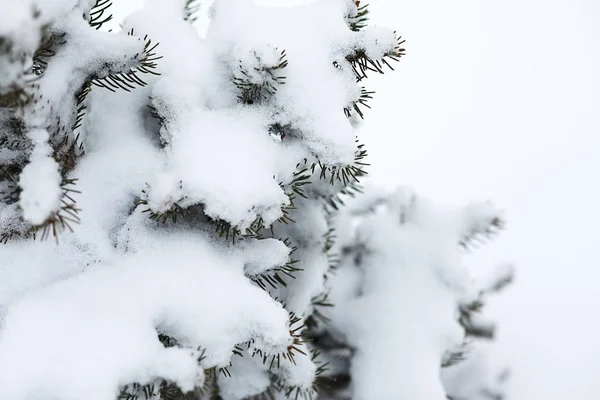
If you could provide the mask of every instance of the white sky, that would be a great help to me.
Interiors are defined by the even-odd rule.
[[[459,202],[475,199],[491,199],[507,210],[508,229],[497,242],[473,258],[481,267],[507,259],[513,260],[519,269],[516,286],[489,304],[492,312],[501,322],[499,347],[514,366],[512,400],[600,399],[600,311],[598,236],[596,229],[600,222],[598,178],[600,141],[600,1],[588,0],[513,0],[493,1],[471,0],[372,0],[373,20],[396,27],[407,40],[407,56],[394,76],[376,83],[378,93],[363,133],[371,154],[373,179],[388,185],[403,183],[442,201]]]
[[[377,92],[363,129],[362,138],[369,146],[373,180],[389,186],[408,185],[438,200],[456,203],[490,198],[507,211],[509,228],[496,242],[474,255],[472,262],[481,268],[509,259],[518,266],[518,280],[514,287],[490,303],[488,310],[501,322],[499,349],[514,367],[510,400],[590,400],[600,398],[600,307],[598,238],[600,191],[598,184],[600,134],[600,0],[371,0],[372,21],[394,28],[407,39],[407,54],[395,73],[368,83]],[[138,0],[113,0],[118,8],[130,8],[142,2]],[[289,0],[259,0],[282,5]],[[297,4],[308,0],[292,0]]]

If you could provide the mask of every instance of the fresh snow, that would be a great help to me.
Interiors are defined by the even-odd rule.
[[[11,309],[5,319],[0,342],[0,397],[8,399],[33,398],[43,393],[46,398],[75,399],[115,399],[120,385],[130,382],[148,383],[159,377],[175,382],[185,391],[202,384],[203,371],[198,364],[199,348],[205,349],[206,365],[227,366],[234,345],[253,339],[257,345],[269,352],[283,351],[290,343],[287,312],[265,292],[249,283],[242,274],[243,258],[218,253],[200,238],[157,234],[146,247],[113,263],[104,263],[80,275],[31,293]],[[185,348],[164,348],[157,338],[157,331],[177,337]]]
[[[184,0],[149,0],[112,32],[92,29],[86,20],[94,0],[23,1],[16,5],[0,0],[0,36],[14,44],[19,60],[0,50],[0,95],[16,88],[31,88],[22,73],[46,34],[64,40],[33,87],[36,98],[21,109],[27,147],[0,152],[0,166],[18,164],[18,203],[0,203],[0,229],[16,234],[0,248],[0,399],[114,400],[125,385],[168,381],[186,392],[203,386],[210,368],[228,368],[216,381],[224,399],[244,399],[282,385],[311,396],[316,376],[323,372],[313,344],[297,342],[317,308],[315,300],[329,294],[336,307],[320,310],[328,319],[319,329],[330,330],[355,352],[350,368],[355,399],[446,399],[439,368],[447,353],[462,343],[464,333],[457,321],[458,306],[480,295],[461,259],[460,242],[467,236],[484,233],[499,212],[485,203],[443,212],[404,189],[390,194],[370,188],[372,194],[358,197],[337,213],[323,202],[343,189],[343,183],[318,179],[321,167],[317,165],[302,197],[290,188],[297,172],[318,162],[330,168],[354,164],[356,151],[355,120],[342,112],[360,98],[361,86],[345,57],[359,49],[377,60],[395,48],[397,39],[392,30],[375,26],[353,33],[344,17],[357,6],[352,0],[323,0],[290,7],[273,7],[247,0],[216,0],[210,9],[211,23],[204,38],[183,17]],[[33,241],[31,229],[53,220],[64,206],[65,181],[75,180],[79,224],[71,224],[55,241]],[[143,84],[128,91],[103,88],[104,78],[136,71]],[[260,98],[251,104],[240,103],[240,80],[263,86]],[[157,66],[150,74],[138,69],[147,49],[159,42]],[[78,113],[75,96],[93,80],[81,126],[74,131]],[[264,238],[238,237],[259,220],[267,227]],[[369,248],[359,268],[347,253],[363,247]],[[0,140],[13,132],[4,127],[5,112],[0,108]],[[157,335],[173,337],[178,346],[165,347]],[[275,67],[284,61],[288,64],[271,74],[262,67]],[[286,282],[273,286],[273,273]],[[271,367],[273,356],[288,354]],[[226,233],[215,231],[215,220]],[[292,345],[301,349],[290,356]],[[274,127],[285,127],[285,136]]]
[[[403,398],[410,399],[445,399],[446,393],[440,377],[440,366],[448,351],[458,348],[464,342],[464,332],[457,322],[456,314],[459,304],[476,299],[480,288],[470,276],[468,269],[461,259],[463,254],[457,244],[462,238],[464,224],[482,226],[489,222],[489,215],[497,215],[489,204],[472,205],[454,210],[434,205],[425,199],[415,196],[408,188],[389,193],[372,190],[370,195],[349,204],[333,223],[339,231],[348,233],[335,244],[345,256],[331,283],[331,299],[335,306],[327,314],[332,320],[333,331],[357,351],[351,362],[354,398],[358,400]]]

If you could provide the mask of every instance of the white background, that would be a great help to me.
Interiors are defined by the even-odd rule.
[[[506,210],[508,230],[493,244],[474,256],[473,265],[479,269],[507,259],[515,262],[519,272],[515,286],[491,303],[489,310],[501,323],[499,348],[514,366],[510,400],[600,399],[600,305],[599,272],[600,178],[600,0],[423,0],[371,0],[374,21],[396,28],[406,39],[407,54],[396,73],[376,82],[377,95],[362,136],[370,146],[373,179],[387,185],[406,184],[436,199],[456,203],[478,199],[491,199]]]
[[[482,271],[496,263],[511,259],[519,269],[516,285],[489,304],[488,311],[501,323],[499,353],[514,367],[509,400],[591,400],[600,398],[600,258],[598,254],[600,217],[599,161],[600,137],[600,0],[371,0],[372,22],[394,28],[407,39],[407,54],[394,73],[368,82],[377,92],[360,137],[369,145],[372,179],[385,186],[407,185],[439,201],[455,203],[490,199],[506,210],[508,229],[497,241],[473,255],[471,263]],[[114,0],[118,12],[138,5],[142,1]],[[260,0],[281,6],[291,0]],[[303,4],[309,0],[292,0]]]

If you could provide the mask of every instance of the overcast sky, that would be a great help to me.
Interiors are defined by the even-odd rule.
[[[499,347],[514,366],[511,400],[564,399],[588,400],[600,398],[600,322],[599,257],[600,191],[598,184],[600,137],[600,2],[596,0],[423,0],[371,0],[374,21],[393,26],[406,37],[407,54],[396,74],[376,83],[378,93],[362,132],[371,152],[373,179],[387,185],[406,184],[439,200],[458,202],[488,198],[507,210],[508,230],[493,244],[472,258],[478,269],[505,260],[513,260],[519,269],[516,286],[491,303],[491,311],[501,322]]]
[[[496,242],[471,257],[472,264],[483,271],[495,263],[510,260],[519,268],[515,286],[489,304],[489,310],[501,323],[499,351],[514,367],[510,400],[593,400],[600,398],[600,308],[598,233],[600,222],[598,175],[600,140],[600,0],[371,0],[372,21],[395,29],[407,39],[407,54],[394,74],[368,82],[377,92],[360,135],[369,147],[373,180],[387,186],[406,185],[440,201],[456,203],[490,199],[507,211],[508,229]],[[131,8],[141,0],[113,0],[118,8]],[[259,0],[263,3],[307,2],[311,0]]]

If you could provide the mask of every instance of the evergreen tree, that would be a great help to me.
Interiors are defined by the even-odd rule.
[[[363,86],[369,75],[383,73],[404,55],[403,41],[391,30],[368,25],[368,7],[357,0],[327,0],[292,8],[266,8],[245,0],[216,0],[210,10],[211,26],[203,39],[192,26],[201,4],[194,0],[147,0],[144,8],[127,18],[119,32],[107,32],[104,26],[110,19],[111,0],[0,0],[0,291],[0,399],[255,399],[348,397],[351,390],[355,399],[389,398],[386,393],[420,395],[421,387],[407,377],[386,383],[388,356],[400,353],[408,366],[413,360],[429,374],[453,357],[458,327],[474,327],[467,280],[459,273],[448,247],[450,237],[461,243],[500,225],[484,208],[471,210],[443,236],[429,224],[401,233],[398,242],[377,242],[382,232],[360,222],[385,259],[405,240],[440,245],[435,260],[420,260],[437,279],[418,275],[412,283],[423,286],[423,291],[389,291],[390,284],[410,289],[403,273],[385,271],[370,259],[375,251],[343,225],[353,220],[359,207],[343,208],[346,199],[362,192],[359,180],[366,175],[366,151],[355,136],[354,123],[364,114],[373,93]],[[425,338],[444,337],[433,348],[424,342],[361,334],[361,324],[388,323],[384,315],[407,323],[422,313],[434,324],[413,329]],[[420,218],[412,202],[361,196],[365,214],[384,204],[403,218]],[[379,305],[348,293],[351,287],[384,294]],[[379,215],[378,222],[401,232],[405,224]],[[361,279],[349,282],[345,271],[369,269]],[[445,311],[440,325],[427,307],[434,305]],[[464,304],[466,315],[455,316],[457,304]],[[434,388],[440,377],[432,375],[427,385]],[[403,352],[414,344],[413,359]],[[408,312],[390,313],[396,306]],[[384,390],[373,398],[372,389]]]
[[[450,400],[507,400],[507,383],[511,374],[510,369],[494,356],[494,341],[496,334],[496,325],[481,315],[485,300],[489,295],[499,293],[512,283],[515,274],[511,265],[500,265],[484,282],[479,282],[479,296],[474,302],[459,304],[459,323],[464,328],[466,341],[464,351],[455,353],[457,363],[449,362],[444,365],[442,379]]]
[[[477,341],[494,339],[495,327],[480,314],[487,294],[501,290],[513,280],[513,269],[502,265],[484,284],[473,281],[466,266],[461,260],[464,251],[490,238],[504,225],[500,212],[488,203],[475,203],[456,209],[441,209],[404,188],[391,193],[371,189],[331,216],[331,224],[337,237],[332,249],[340,256],[340,261],[328,282],[328,302],[336,307],[324,308],[321,318],[326,323],[310,332],[313,345],[319,349],[329,363],[334,378],[329,393],[332,399],[364,399],[385,398],[478,400],[487,399],[502,399],[502,383],[508,376],[507,372],[491,371],[499,381],[494,383],[486,370],[478,375],[471,372],[479,367],[462,363],[479,347]],[[440,368],[453,370],[440,381]]]

